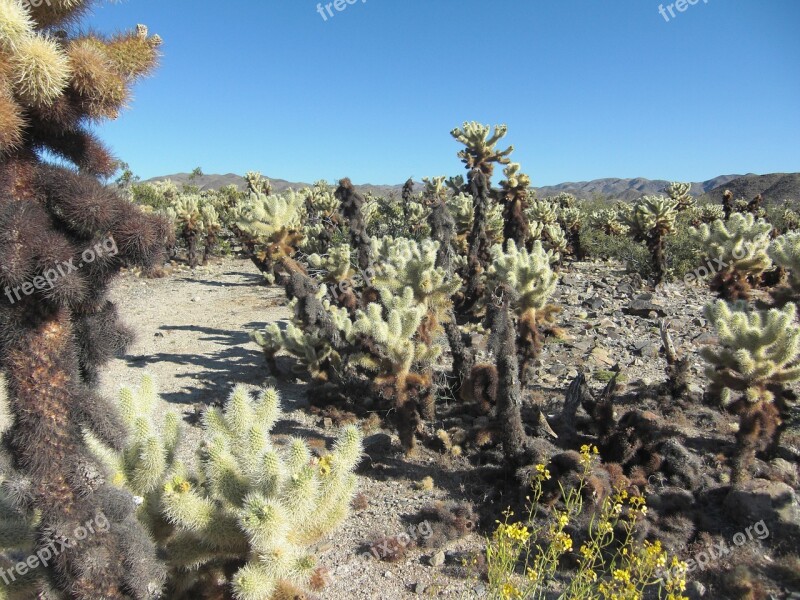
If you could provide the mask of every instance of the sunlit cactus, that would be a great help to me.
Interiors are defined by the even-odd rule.
[[[354,427],[343,428],[333,449],[316,457],[301,438],[293,438],[284,445],[275,444],[270,432],[280,416],[280,399],[275,389],[252,390],[244,386],[237,386],[223,409],[209,408],[202,417],[204,442],[199,453],[198,472],[194,475],[178,463],[167,470],[177,442],[177,420],[167,420],[161,432],[152,426],[155,396],[144,391],[123,393],[123,408],[133,435],[131,444],[116,459],[120,466],[118,482],[139,491],[159,506],[161,520],[170,527],[154,533],[169,566],[168,597],[178,600],[224,597],[232,590],[235,600],[280,600],[288,590],[300,591],[309,586],[316,565],[311,546],[332,532],[347,516],[355,485],[354,469],[361,457],[361,433]]]
[[[373,240],[373,255],[377,258],[370,284],[377,289],[386,290],[392,294],[401,294],[407,287],[412,290],[416,301],[426,308],[426,320],[421,330],[423,339],[430,343],[434,335],[439,332],[439,326],[447,317],[452,307],[451,298],[461,286],[460,278],[447,273],[443,268],[435,267],[440,243],[429,240],[417,242],[403,238],[394,239],[386,237],[380,240]]]
[[[439,344],[424,340],[419,331],[426,327],[428,308],[416,300],[412,288],[406,287],[400,295],[395,295],[385,289],[381,290],[381,303],[370,303],[364,311],[358,311],[353,322],[353,332],[365,336],[376,346],[377,352],[364,352],[357,354],[350,359],[374,374],[373,385],[380,395],[393,402],[397,410],[397,425],[403,448],[409,451],[414,449],[416,435],[422,426],[423,420],[433,418],[434,405],[432,371],[444,348]]]
[[[162,513],[163,486],[169,474],[179,468],[177,460],[177,449],[181,433],[181,418],[175,411],[162,412],[157,405],[159,399],[153,379],[145,374],[137,388],[123,387],[119,395],[119,404],[121,416],[129,437],[122,451],[114,451],[93,436],[88,436],[89,445],[93,452],[103,463],[111,475],[111,484],[131,492],[140,500],[136,515],[157,542],[164,542],[172,533],[172,528]],[[154,418],[155,414],[162,415],[158,423]]]
[[[590,214],[589,221],[591,226],[607,235],[614,236],[626,235],[630,228],[621,221],[618,211],[611,209],[603,209]]]
[[[491,177],[494,163],[506,165],[510,163],[509,155],[513,152],[513,145],[503,150],[497,150],[496,145],[507,135],[507,125],[496,125],[493,134],[490,126],[474,122],[464,122],[461,128],[457,128],[451,131],[451,135],[465,146],[464,150],[459,151],[458,155],[469,170],[478,169],[487,176]]]
[[[536,200],[531,203],[527,213],[528,218],[532,221],[534,221],[547,225],[556,224],[558,221],[558,206],[554,203],[547,200]]]
[[[302,222],[304,200],[302,196],[291,189],[280,195],[252,194],[239,208],[235,225],[239,236],[249,253],[251,259],[270,281],[274,281],[276,277],[302,268],[292,258],[303,241]]]
[[[748,298],[752,286],[758,277],[773,265],[769,254],[772,226],[762,219],[756,220],[753,215],[735,213],[726,221],[719,220],[690,229],[690,233],[702,246],[705,258],[711,263],[715,274],[710,283],[711,289],[726,299]]]
[[[108,532],[64,549],[46,567],[38,570],[47,586],[23,597],[55,598],[61,593],[75,600],[151,598],[160,592],[164,574],[155,557],[155,548],[134,516],[132,498],[115,492],[86,446],[84,430],[118,447],[124,441],[117,409],[98,393],[99,368],[131,343],[133,333],[120,323],[115,305],[108,298],[108,286],[124,266],[151,268],[162,262],[171,231],[165,218],[145,213],[97,178],[113,176],[119,164],[96,136],[97,124],[117,116],[130,100],[131,85],[155,67],[161,41],[143,26],[105,38],[79,22],[89,2],[68,0],[40,2],[0,0],[0,288],[7,292],[0,297],[0,365],[6,377],[10,427],[4,434],[4,446],[11,456],[13,470],[7,472],[11,485],[24,484],[25,492],[17,499],[39,515],[32,553],[46,549],[56,536],[70,534],[110,505],[117,507]],[[95,258],[90,264],[81,258],[88,249]],[[63,268],[69,263],[82,266],[74,271]]]
[[[731,306],[722,300],[707,306],[705,312],[707,320],[716,328],[720,347],[706,347],[701,350],[702,355],[709,364],[706,373],[711,382],[712,394],[719,397],[722,403],[741,417],[737,434],[738,454],[734,469],[734,480],[739,481],[745,478],[756,452],[776,449],[783,422],[788,415],[793,396],[787,392],[787,385],[800,380],[800,329],[796,322],[796,306],[790,303],[780,310],[758,311],[750,310],[743,300]]]
[[[567,246],[566,251],[573,255],[576,259],[581,260],[584,254],[581,241],[581,234],[584,223],[584,214],[579,208],[572,206],[560,208],[558,220],[567,237]]]
[[[689,221],[693,227],[697,227],[703,224],[708,224],[718,220],[723,220],[725,217],[723,206],[718,204],[703,204],[701,205],[695,205],[688,209]]]
[[[222,224],[216,209],[210,201],[205,201],[201,207],[201,213],[204,238],[204,248],[202,264],[206,265],[213,250],[217,243],[218,236],[222,229]]]
[[[540,325],[549,321],[555,309],[547,304],[556,288],[558,277],[550,267],[552,257],[550,253],[546,252],[539,241],[534,242],[532,250],[517,247],[513,240],[509,240],[504,248],[499,245],[492,247],[492,264],[487,273],[487,293],[493,294],[495,289],[503,285],[507,286],[517,294],[510,304],[518,320],[519,340],[521,346],[523,366],[536,359],[541,348]]]
[[[770,246],[768,251],[769,255],[776,265],[786,270],[789,276],[789,282],[795,295],[800,293],[800,232],[791,232],[780,236],[773,241]]]
[[[193,268],[198,265],[197,250],[197,244],[204,232],[204,219],[201,210],[202,200],[198,194],[185,194],[178,196],[173,205],[167,209],[167,214],[174,222],[181,238],[185,242],[188,252],[188,264]]]
[[[692,208],[695,204],[695,199],[690,193],[692,187],[691,183],[671,182],[664,190],[668,197],[676,203],[676,210],[683,211]]]
[[[495,163],[506,165],[510,163],[509,156],[513,150],[513,145],[502,151],[497,151],[496,144],[508,133],[505,125],[496,126],[493,135],[490,127],[474,122],[464,123],[462,129],[454,129],[450,134],[457,140],[464,144],[465,148],[457,153],[468,170],[468,178],[467,190],[472,197],[474,218],[471,230],[467,239],[468,247],[465,290],[459,301],[459,309],[463,312],[471,312],[483,297],[482,276],[489,263],[491,242],[488,230],[488,223],[491,209],[495,205],[492,201],[491,178]]]
[[[423,195],[429,202],[440,201],[446,201],[448,197],[448,193],[449,189],[444,176],[440,176],[436,177],[423,177],[423,182],[425,186]]]
[[[665,250],[665,237],[675,233],[675,221],[677,214],[677,202],[671,199],[657,196],[644,196],[634,205],[630,214],[625,217],[625,223],[629,228],[635,240],[646,244],[651,254],[654,275],[656,283],[663,282],[667,274],[667,268]]]
[[[251,194],[263,194],[267,196],[271,195],[272,191],[272,186],[270,180],[263,177],[261,173],[256,171],[249,171],[244,175],[248,188],[248,192]]]
[[[310,188],[304,188],[300,194],[305,196],[305,211],[303,229],[304,240],[300,249],[307,253],[325,253],[334,242],[334,239],[341,230],[340,202],[334,194],[334,190],[324,181],[318,181]]]
[[[500,182],[501,190],[501,200],[503,208],[504,228],[504,240],[512,239],[519,247],[527,244],[529,236],[529,227],[526,215],[531,180],[529,176],[521,172],[520,164],[511,162],[504,170],[505,179]]]

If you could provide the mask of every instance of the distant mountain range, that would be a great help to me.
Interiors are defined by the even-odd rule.
[[[800,173],[777,173],[764,175],[749,174],[745,175],[722,175],[706,181],[692,183],[691,195],[721,203],[723,191],[730,188],[736,198],[743,197],[749,200],[761,193],[766,202],[779,202],[790,199],[800,201]],[[635,200],[643,195],[660,194],[670,182],[665,180],[651,180],[643,178],[625,179],[606,178],[583,182],[569,182],[556,185],[534,188],[539,198],[555,195],[564,192],[570,193],[579,198],[590,199],[598,195],[614,199]],[[170,179],[178,184],[191,183],[205,189],[216,189],[232,183],[241,189],[246,189],[245,178],[234,174],[198,176],[192,179],[188,172],[153,178],[147,181]],[[391,185],[362,184],[354,186],[363,193],[370,192],[379,195],[399,195],[403,184]],[[282,179],[270,178],[274,191],[281,192],[288,188],[301,188],[311,184],[300,182],[290,182]],[[422,183],[415,183],[415,190],[422,189]]]

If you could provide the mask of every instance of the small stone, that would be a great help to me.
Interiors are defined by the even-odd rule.
[[[705,586],[701,583],[697,581],[691,580],[687,585],[687,590],[690,600],[704,597],[707,591]]]
[[[434,567],[438,567],[443,565],[445,561],[445,555],[444,551],[439,551],[432,555],[429,560],[429,564]]]

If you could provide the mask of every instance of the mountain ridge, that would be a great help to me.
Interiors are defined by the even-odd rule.
[[[775,173],[760,175],[751,173],[744,175],[721,175],[702,182],[693,182],[690,192],[693,196],[720,203],[725,189],[730,189],[736,198],[742,197],[749,200],[761,193],[766,202],[777,202],[789,199],[800,199],[800,173]],[[599,195],[621,200],[632,201],[644,195],[660,194],[670,182],[666,180],[652,180],[645,178],[602,178],[588,181],[570,182],[533,188],[539,198],[565,193],[570,193],[581,199],[590,199]],[[203,189],[213,189],[232,184],[241,189],[247,188],[244,177],[232,173],[193,176],[188,172],[150,178],[144,182],[151,182],[169,179],[179,184],[192,183]],[[356,189],[363,193],[369,192],[379,195],[399,195],[404,184],[367,184],[355,184]],[[310,186],[309,182],[292,182],[278,178],[270,178],[274,191],[281,192],[289,188],[299,188]],[[415,190],[422,190],[423,184],[415,181]]]

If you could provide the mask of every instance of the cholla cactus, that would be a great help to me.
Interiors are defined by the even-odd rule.
[[[558,223],[543,225],[541,235],[541,239],[546,249],[549,253],[551,264],[558,268],[561,262],[562,257],[567,253],[568,247],[568,242],[565,233]]]
[[[152,429],[145,433],[150,421],[139,402],[133,422],[134,441],[117,460],[123,465],[125,482],[158,495],[162,517],[173,527],[158,539],[170,567],[169,597],[177,600],[223,596],[232,589],[235,600],[277,600],[298,595],[310,582],[316,562],[309,548],[331,532],[346,518],[355,485],[354,469],[362,454],[362,436],[354,425],[343,429],[332,451],[316,458],[303,440],[295,437],[284,446],[276,445],[269,434],[280,415],[280,399],[274,388],[254,392],[244,386],[237,386],[223,409],[209,408],[203,416],[204,443],[200,451],[199,473],[193,476],[178,464],[165,476],[164,464],[176,442],[175,427],[168,427],[161,437]]]
[[[281,195],[251,194],[249,198],[239,209],[235,226],[238,234],[250,254],[251,259],[270,281],[274,281],[276,275],[303,269],[292,259],[302,241],[302,219],[304,203],[302,196],[291,189]]]
[[[159,399],[153,379],[145,374],[136,389],[125,386],[121,389],[119,397],[120,412],[129,436],[125,446],[121,451],[113,451],[92,435],[87,436],[89,447],[105,465],[111,475],[111,481],[115,486],[129,490],[140,500],[136,516],[147,528],[152,537],[159,542],[164,542],[174,531],[162,513],[163,485],[169,474],[180,468],[176,455],[181,432],[179,415],[173,411],[166,412],[158,424],[153,417],[156,413],[162,414],[157,405]]]
[[[249,193],[254,194],[263,194],[267,196],[271,195],[272,191],[271,183],[269,179],[263,177],[261,173],[256,171],[250,171],[245,174],[245,179],[247,183]]]
[[[311,268],[323,272],[323,282],[337,284],[352,278],[356,273],[351,264],[351,247],[347,244],[341,244],[332,247],[326,255],[313,254],[308,256],[307,260]]]
[[[292,370],[299,375],[307,371],[316,382],[325,382],[329,380],[329,373],[331,369],[337,369],[341,367],[341,357],[334,349],[325,336],[318,331],[306,331],[293,323],[288,323],[283,331],[276,323],[271,323],[261,332],[251,332],[250,336],[262,349],[272,372],[277,374],[277,367],[275,361],[275,356],[279,350],[285,350],[295,357],[299,362]]]
[[[491,127],[473,121],[464,123],[462,128],[457,128],[451,131],[451,135],[467,147],[463,150],[459,151],[458,155],[469,170],[478,169],[485,175],[491,177],[493,170],[493,163],[506,165],[510,163],[509,155],[513,152],[513,145],[502,151],[496,148],[497,143],[507,135],[507,125],[497,125],[493,134],[491,134]]]
[[[443,176],[429,178],[427,177],[423,177],[423,182],[425,186],[423,194],[426,199],[430,202],[441,201],[445,201],[448,196],[448,187],[446,181],[447,178]]]
[[[800,232],[791,232],[782,235],[772,241],[768,251],[770,257],[778,267],[788,273],[791,290],[794,295],[800,294]]]
[[[663,190],[676,204],[676,210],[683,211],[692,208],[695,204],[695,198],[690,194],[691,188],[691,183],[672,182]]]
[[[677,215],[677,204],[674,200],[662,197],[652,196],[645,196],[634,205],[630,215],[626,217],[626,222],[635,240],[646,243],[652,257],[654,275],[657,284],[663,282],[667,272],[666,258],[664,250],[665,236],[675,233],[675,219]]]
[[[323,180],[317,182],[310,188],[304,188],[300,194],[305,196],[305,215],[303,229],[304,242],[301,246],[301,250],[307,253],[325,254],[337,236],[337,233],[343,240],[344,236],[341,232],[341,219],[339,214],[340,202],[334,194],[333,189]]]
[[[693,227],[697,227],[704,223],[706,224],[711,223],[717,220],[721,220],[725,219],[723,206],[718,204],[703,204],[692,206],[688,211],[690,223]]]
[[[713,393],[719,396],[723,404],[729,407],[740,416],[740,426],[737,433],[738,455],[734,470],[734,477],[738,482],[745,477],[749,466],[757,451],[777,447],[783,419],[788,415],[790,400],[785,388],[786,384],[800,380],[800,327],[795,323],[796,309],[794,304],[787,304],[782,310],[750,311],[743,300],[731,306],[722,300],[706,306],[706,317],[718,332],[720,348],[705,347],[701,354],[709,364],[706,373],[711,381]]]
[[[433,419],[434,400],[432,374],[433,368],[442,351],[442,345],[424,341],[419,332],[424,327],[428,311],[427,307],[415,300],[413,288],[406,287],[400,295],[394,295],[385,288],[381,290],[381,304],[371,302],[364,311],[358,310],[352,328],[354,333],[366,336],[371,342],[370,351],[356,354],[351,360],[375,374],[373,384],[380,395],[393,401],[398,413],[398,430],[403,447],[409,452],[415,448],[415,437],[421,426],[424,418]]]
[[[713,261],[712,269],[717,273],[711,282],[711,289],[726,299],[748,298],[751,287],[757,278],[773,265],[768,253],[772,226],[762,219],[756,220],[753,215],[734,213],[727,222],[719,220],[690,229],[690,234],[704,247],[706,260]]]
[[[469,248],[467,256],[466,275],[466,285],[458,307],[464,312],[472,311],[483,297],[482,276],[489,262],[491,243],[488,232],[488,220],[493,203],[491,198],[490,181],[495,163],[507,165],[511,162],[508,157],[513,150],[513,145],[503,151],[497,151],[496,144],[508,133],[505,125],[496,126],[494,134],[490,135],[491,128],[474,122],[464,124],[463,129],[454,129],[450,134],[467,147],[458,153],[468,170],[468,190],[474,201],[473,207],[474,221],[467,240]]]
[[[166,213],[175,225],[185,243],[188,250],[188,257],[189,265],[193,268],[197,266],[197,240],[203,233],[204,220],[201,210],[201,198],[195,194],[178,195],[173,205],[167,209]]]
[[[527,213],[529,220],[541,223],[546,226],[558,223],[558,206],[552,202],[545,200],[535,200],[531,205]]]
[[[572,206],[568,207],[562,207],[559,212],[559,223],[566,234],[567,238],[567,246],[566,251],[572,254],[576,259],[581,260],[583,257],[583,251],[581,241],[581,233],[583,225],[583,213],[579,208]]]
[[[115,305],[108,298],[108,287],[123,266],[151,268],[163,259],[170,225],[160,216],[148,215],[97,178],[113,176],[119,164],[95,134],[95,124],[118,116],[129,100],[132,85],[156,66],[161,40],[142,26],[107,38],[79,23],[91,2],[83,0],[0,0],[0,287],[6,291],[0,300],[0,370],[4,372],[10,417],[3,440],[25,489],[19,499],[40,516],[32,553],[46,551],[57,536],[70,535],[108,505],[116,509],[108,532],[65,547],[40,572],[51,584],[23,597],[56,597],[59,590],[74,600],[105,598],[149,598],[160,588],[164,573],[155,560],[155,549],[133,516],[132,498],[114,493],[87,450],[83,433],[87,429],[113,444],[122,443],[116,408],[98,393],[99,368],[131,343],[132,333],[120,321]],[[101,248],[90,265],[80,257],[93,248]],[[59,273],[55,269],[70,264],[82,267]]]
[[[624,235],[628,233],[629,227],[619,220],[619,212],[611,209],[603,209],[590,214],[590,225],[607,235],[614,236]]]
[[[218,237],[222,227],[218,214],[211,201],[205,201],[201,207],[202,224],[204,235],[204,248],[202,264],[207,264],[210,255],[217,242]]]
[[[503,207],[504,229],[504,240],[514,240],[519,247],[527,244],[529,235],[529,226],[525,214],[527,207],[531,180],[529,176],[521,172],[520,164],[511,162],[504,170],[505,179],[500,184],[502,189],[501,196]]]
[[[492,247],[492,264],[487,273],[487,293],[491,294],[502,285],[506,285],[516,293],[517,297],[511,305],[518,319],[518,338],[523,347],[522,350],[523,374],[525,365],[536,359],[541,346],[540,324],[549,321],[554,309],[547,304],[557,285],[558,276],[550,268],[552,254],[545,251],[540,241],[534,242],[532,251],[517,247],[513,240],[508,240],[505,251],[501,245]]]
[[[403,238],[392,239],[387,237],[380,240],[373,240],[373,254],[376,258],[376,264],[370,284],[377,289],[387,291],[391,294],[400,294],[407,288],[412,290],[416,302],[424,307],[426,320],[420,331],[424,341],[431,343],[434,335],[439,332],[439,324],[446,320],[452,308],[451,298],[461,286],[461,280],[456,276],[451,276],[443,269],[435,266],[440,243],[429,240],[418,242]]]

